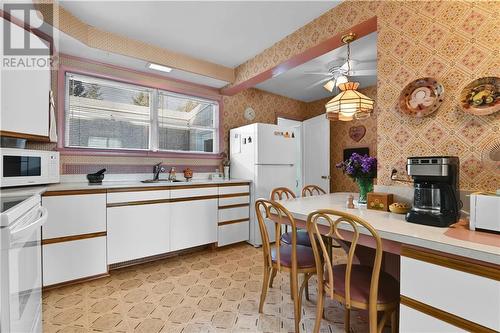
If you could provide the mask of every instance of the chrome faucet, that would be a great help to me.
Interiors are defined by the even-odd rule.
[[[160,172],[164,172],[165,170],[166,169],[162,166],[162,162],[159,163],[153,166],[153,172],[154,176],[153,177],[153,181],[157,181],[159,180],[159,176]]]

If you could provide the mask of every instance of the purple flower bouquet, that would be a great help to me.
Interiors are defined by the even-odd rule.
[[[343,173],[354,179],[358,185],[360,192],[360,194],[358,202],[363,204],[366,203],[366,197],[367,193],[373,191],[373,180],[376,176],[377,170],[377,160],[375,157],[371,157],[367,155],[362,156],[361,154],[353,153],[350,158],[345,161],[341,162],[336,165],[337,168],[342,169]]]

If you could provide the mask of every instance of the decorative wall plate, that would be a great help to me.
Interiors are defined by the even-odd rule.
[[[399,102],[398,104],[400,112],[415,117],[425,117],[436,111],[442,103],[444,95],[444,87],[433,78],[425,77],[416,80],[410,83],[404,88],[399,97]]]
[[[256,115],[256,113],[254,109],[250,107],[247,107],[244,111],[244,118],[249,121],[253,121],[255,119]]]
[[[500,137],[499,139],[493,140],[486,145],[483,149],[481,155],[481,160],[484,166],[489,170],[497,174],[500,174]]]
[[[500,78],[496,77],[485,77],[483,78],[477,79],[468,84],[462,91],[460,97],[461,105],[464,111],[476,115],[486,115],[491,114],[500,110]]]
[[[360,126],[353,126],[349,128],[349,137],[356,142],[358,142],[365,136],[366,132],[366,127],[362,125],[358,125]]]

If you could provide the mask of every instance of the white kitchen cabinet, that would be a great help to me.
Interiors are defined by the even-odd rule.
[[[488,267],[478,263],[463,261],[459,258],[443,256],[433,253],[428,254],[424,251],[404,248],[401,255],[400,278],[400,295],[413,301],[436,310],[434,312],[442,311],[474,324],[483,326],[496,331],[500,331],[500,281],[489,277],[487,273]],[[417,309],[403,311],[404,304],[401,304],[401,328],[411,327],[414,322],[418,322],[420,314]],[[446,332],[446,330],[440,331],[442,325],[438,323],[440,318],[438,313],[437,320],[424,322],[431,327],[434,322],[436,329],[428,332]]]
[[[250,223],[250,206],[249,185],[235,185],[231,186],[223,186],[219,187],[218,231],[218,246],[223,246],[243,241],[247,241],[249,239]]]
[[[400,326],[399,331],[406,333],[457,333],[468,332],[455,326],[423,313],[411,308],[401,304],[400,309]]]
[[[48,210],[49,218],[42,228],[42,238],[47,239],[93,233],[97,232],[106,231],[106,193],[98,193],[96,194],[68,195],[56,196],[46,196],[42,197],[42,205]]]
[[[108,207],[107,212],[108,234],[108,265],[165,253],[171,251],[170,236],[170,220],[169,215],[170,207],[170,203],[159,203],[157,204],[146,204],[112,207]]]
[[[85,194],[53,195],[48,192],[42,198],[42,204],[48,211],[48,219],[42,228],[43,285],[45,286],[107,274],[106,249],[106,193]]]
[[[47,286],[102,275],[107,274],[106,249],[106,236],[69,241],[43,245],[42,249],[43,267],[43,286]]]
[[[170,203],[171,229],[170,237],[171,243],[171,250],[174,251],[188,248],[217,242],[217,207],[218,201],[216,197],[212,199],[193,200],[174,202]]]
[[[1,82],[1,119],[0,126],[1,131],[13,132],[19,134],[24,134],[27,136],[41,136],[47,138],[49,133],[49,93],[51,89],[51,74],[50,69],[2,69]],[[38,48],[49,48],[49,46],[39,38],[33,34],[28,32],[14,24],[10,24],[11,28],[11,35],[15,39],[23,38],[25,33],[29,34],[32,45]],[[4,19],[2,19],[2,27],[4,24]]]

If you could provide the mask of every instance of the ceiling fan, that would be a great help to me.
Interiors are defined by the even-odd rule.
[[[327,64],[328,69],[322,72],[306,72],[304,74],[328,76],[325,78],[320,80],[311,86],[322,84],[325,89],[332,92],[337,88],[339,84],[348,82],[350,77],[373,76],[377,73],[376,69],[355,69],[361,65],[366,68],[376,68],[376,60],[362,61],[355,60],[339,59]]]

